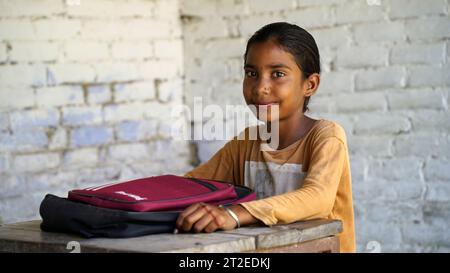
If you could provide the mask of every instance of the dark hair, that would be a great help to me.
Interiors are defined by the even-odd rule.
[[[314,73],[320,73],[320,57],[317,45],[312,35],[304,29],[296,25],[283,22],[277,22],[266,25],[254,33],[249,40],[248,40],[244,57],[244,61],[245,63],[249,48],[255,43],[259,43],[268,41],[272,41],[280,45],[285,50],[294,56],[297,64],[302,72],[305,79]],[[307,111],[310,98],[306,96],[303,107],[303,112]]]

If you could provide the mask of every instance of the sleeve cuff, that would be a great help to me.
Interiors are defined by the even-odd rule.
[[[264,224],[269,226],[277,223],[277,219],[274,215],[273,209],[268,205],[263,203],[262,204],[260,200],[255,200],[257,201],[252,201],[239,204],[244,207],[251,215],[264,223]]]

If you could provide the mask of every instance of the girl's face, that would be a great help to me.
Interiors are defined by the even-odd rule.
[[[247,105],[254,105],[258,109],[256,114],[258,118],[263,121],[271,121],[277,118],[281,120],[286,119],[295,115],[303,115],[302,111],[305,95],[310,95],[307,93],[308,87],[308,82],[303,79],[302,72],[296,62],[293,55],[283,49],[277,44],[271,41],[252,44],[248,50],[244,68],[245,74],[243,84],[243,92]],[[279,112],[277,117],[272,109],[277,109],[273,105],[278,105]],[[267,108],[267,117],[265,113]]]

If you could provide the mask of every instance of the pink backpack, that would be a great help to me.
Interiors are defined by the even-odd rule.
[[[194,203],[203,202],[218,205],[228,205],[255,200],[257,195],[246,187],[218,181],[184,177],[172,175],[162,175],[128,181],[124,182],[112,183],[100,186],[73,190],[69,192],[68,199],[74,201],[78,201],[100,207],[105,208],[139,212],[164,211],[180,211]]]

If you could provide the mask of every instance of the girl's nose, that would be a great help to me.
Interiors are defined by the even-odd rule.
[[[270,85],[268,81],[264,79],[260,79],[256,84],[254,91],[255,95],[266,95],[270,93]]]

